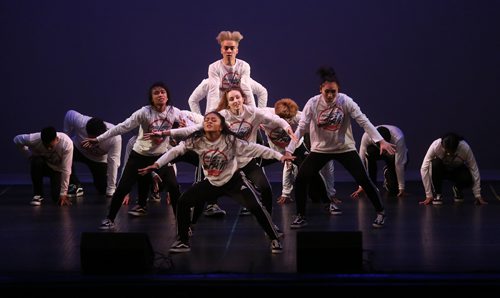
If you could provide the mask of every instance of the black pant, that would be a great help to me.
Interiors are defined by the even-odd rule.
[[[59,199],[60,195],[61,172],[56,171],[49,167],[44,157],[38,156],[32,156],[30,159],[30,173],[33,186],[33,190],[34,194],[42,197],[44,196],[43,181],[43,177],[49,177],[50,181],[50,185],[51,199],[57,203]]]
[[[397,195],[399,191],[399,187],[396,173],[395,164],[395,156],[393,155],[380,154],[380,150],[377,146],[369,145],[366,152],[367,166],[368,173],[370,178],[375,185],[377,185],[377,173],[378,169],[377,162],[380,160],[384,161],[385,164],[383,169],[384,183],[384,187],[388,192],[389,195]]]
[[[74,146],[73,157],[73,161],[72,170],[70,178],[70,183],[78,186],[82,184],[76,174],[74,163],[79,162],[83,163],[87,165],[92,175],[93,179],[93,183],[99,194],[104,195],[106,194],[107,182],[107,163],[102,162],[98,162],[91,160],[86,157]]]
[[[337,153],[321,153],[313,152],[309,153],[300,167],[296,179],[294,187],[296,196],[296,204],[297,214],[305,216],[306,206],[306,200],[308,189],[311,187],[314,174],[319,172],[327,162],[333,159],[341,163],[346,170],[348,170],[357,183],[359,185],[363,188],[374,207],[377,212],[382,212],[384,208],[381,200],[379,191],[368,176],[366,171],[357,152],[355,151],[347,151],[349,152]]]
[[[449,180],[460,190],[465,188],[469,188],[473,186],[473,178],[471,173],[469,169],[464,165],[458,167],[452,168],[445,165],[441,159],[435,159],[431,161],[432,165],[432,181],[435,194],[442,194],[442,186],[444,180]]]
[[[237,171],[227,183],[221,186],[214,186],[206,179],[196,183],[183,193],[179,200],[177,208],[177,214],[178,234],[181,241],[188,242],[189,236],[188,231],[191,221],[190,211],[192,207],[203,206],[205,202],[211,199],[218,198],[226,195],[231,197],[245,207],[249,209],[256,218],[258,222],[271,239],[278,239],[277,232],[269,214],[266,209],[262,206],[260,197],[253,184],[247,179],[242,171]]]
[[[124,197],[131,192],[133,186],[137,182],[139,201],[138,199],[138,204],[144,208],[146,205],[152,181],[151,175],[146,175],[142,176],[138,174],[138,169],[146,167],[154,163],[160,156],[147,156],[141,155],[134,151],[131,151],[123,172],[114,194],[113,195],[107,218],[114,220],[122,204]],[[163,175],[169,191],[172,207],[175,214],[178,199],[180,196],[180,188],[176,178],[175,172],[172,166],[164,166],[162,170],[166,172]]]

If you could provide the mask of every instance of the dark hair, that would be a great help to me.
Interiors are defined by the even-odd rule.
[[[95,137],[100,135],[105,132],[107,128],[103,120],[99,118],[95,117],[94,117],[90,119],[89,120],[86,125],[86,131],[88,136],[93,136]]]
[[[148,91],[148,100],[150,105],[153,105],[152,94],[152,90],[155,88],[160,87],[166,90],[168,100],[167,101],[166,105],[170,105],[172,104],[171,99],[170,91],[168,87],[165,83],[161,81],[156,81],[158,82],[154,82],[150,87]]]
[[[453,132],[448,132],[441,137],[441,143],[445,151],[454,153],[457,149],[460,141],[464,138]]]
[[[381,126],[377,128],[377,130],[381,135],[385,141],[390,142],[391,138],[391,135],[389,129],[385,127]]]
[[[340,88],[340,83],[337,76],[336,75],[335,71],[332,67],[328,67],[324,66],[317,70],[317,74],[319,75],[321,80],[320,85],[322,85],[326,82],[335,82]]]
[[[48,127],[46,127],[41,130],[41,139],[44,146],[46,146],[50,145],[50,143],[56,139],[57,135],[56,130],[54,127],[50,126]]]
[[[221,123],[221,134],[223,135],[227,135],[231,136],[232,144],[237,139],[235,138],[239,138],[237,134],[232,131],[227,124],[226,120],[219,112],[215,111],[211,111],[211,112],[206,113],[204,117],[205,117],[210,114],[212,114],[216,115],[219,119]],[[189,135],[186,139],[186,140],[190,139],[193,144],[197,139],[200,139],[204,134],[204,128],[201,129],[196,131]],[[226,143],[228,139],[229,138],[226,138]]]

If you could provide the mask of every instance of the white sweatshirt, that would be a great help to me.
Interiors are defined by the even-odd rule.
[[[122,143],[122,139],[120,135],[105,140],[90,148],[84,148],[81,144],[84,139],[88,137],[86,129],[87,122],[92,118],[70,109],[66,114],[64,120],[64,132],[71,137],[74,145],[86,158],[96,162],[107,163],[107,185],[106,194],[113,194],[116,188],[116,184],[121,155]],[[108,122],[104,122],[108,130],[115,126]]]
[[[200,102],[205,98],[207,98],[205,114],[216,109],[220,100],[220,97],[215,100],[214,96],[209,99],[208,95],[209,89],[209,79],[204,79],[195,89],[190,96],[188,100],[188,103],[192,112],[196,113],[201,114]],[[253,94],[257,95],[258,102],[257,106],[262,108],[267,106],[268,97],[268,93],[266,88],[262,85],[256,81],[251,78],[249,78],[250,87]],[[251,103],[249,99],[247,104],[255,106],[255,102]]]
[[[156,137],[146,141],[143,137],[143,134],[155,131],[159,131],[170,130],[175,121],[180,122],[182,121],[191,122],[188,118],[183,118],[181,112],[178,108],[171,106],[167,106],[165,111],[160,113],[150,105],[149,106],[145,106],[135,112],[127,119],[108,130],[104,133],[97,137],[99,143],[112,137],[126,133],[140,126],[137,139],[134,145],[133,150],[138,153],[145,156],[158,156],[167,151],[169,144],[169,140],[167,136],[161,137]]]
[[[473,180],[472,192],[475,198],[481,198],[480,174],[474,155],[470,147],[466,141],[461,140],[458,145],[455,155],[450,159],[446,158],[448,166],[454,167],[464,165],[470,170]],[[445,156],[445,150],[441,143],[441,138],[434,140],[430,146],[424,158],[421,168],[421,175],[427,199],[433,197],[432,184],[432,168],[431,163],[433,159],[438,158],[443,160]]]
[[[223,134],[220,138],[213,142],[209,141],[203,136],[196,140],[190,139],[180,142],[178,146],[174,147],[159,158],[156,162],[160,167],[164,166],[177,157],[183,155],[186,151],[191,150],[195,152],[199,155],[205,177],[213,186],[221,186],[228,182],[235,173],[246,164],[245,160],[257,157],[262,157],[268,159],[274,158],[280,161],[282,154],[264,146],[255,143],[251,143],[224,135]]]
[[[22,134],[15,137],[14,142],[18,147],[18,148],[26,157],[35,156],[42,156],[47,161],[47,165],[53,170],[61,173],[60,195],[66,195],[68,190],[70,176],[73,156],[73,146],[72,141],[69,136],[61,132],[57,132],[57,136],[59,141],[52,150],[48,150],[43,144],[41,137],[41,133]]]
[[[222,58],[209,65],[208,71],[209,89],[207,97],[207,103],[216,103],[214,108],[207,106],[206,112],[209,112],[216,108],[221,96],[220,88],[226,88],[232,85],[239,84],[247,98],[249,105],[255,105],[255,102],[252,90],[250,84],[250,65],[246,62],[240,59],[236,59],[235,65],[230,66],[224,65]]]
[[[389,142],[396,145],[395,162],[395,167],[399,190],[405,190],[405,166],[407,162],[407,154],[408,150],[405,141],[404,135],[402,131],[398,127],[391,125],[380,125],[375,128],[384,127],[388,129],[390,133],[391,137]],[[376,144],[369,136],[366,132],[362,135],[360,146],[359,155],[366,169],[367,167],[366,152],[368,146]]]
[[[303,110],[299,124],[295,132],[296,137],[300,139],[306,131],[310,131],[311,151],[321,153],[341,153],[356,150],[355,143],[353,138],[351,122],[350,118],[353,118],[376,143],[383,139],[376,129],[359,107],[350,97],[343,93],[339,93],[333,102],[329,104],[324,100],[321,94],[315,96],[309,99]],[[293,153],[297,145],[293,140],[287,147],[286,151]]]

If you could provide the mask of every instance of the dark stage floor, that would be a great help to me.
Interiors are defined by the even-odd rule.
[[[151,243],[155,259],[150,274],[83,274],[81,268],[81,233],[102,233],[97,228],[106,213],[109,200],[97,196],[92,186],[86,183],[84,197],[75,199],[71,207],[59,207],[46,199],[40,207],[29,206],[33,191],[29,185],[2,185],[0,192],[0,283],[3,288],[19,292],[43,289],[54,291],[62,287],[84,289],[100,287],[112,287],[131,293],[146,286],[150,289],[170,288],[172,294],[188,298],[196,289],[220,287],[241,287],[246,289],[238,297],[262,287],[293,291],[299,287],[315,286],[326,287],[341,285],[356,289],[360,286],[424,286],[442,285],[465,286],[488,285],[497,287],[500,283],[500,201],[492,194],[491,187],[500,192],[500,182],[483,182],[483,192],[490,205],[474,206],[472,194],[466,191],[465,203],[454,203],[450,191],[445,194],[445,204],[441,206],[422,206],[417,203],[424,197],[421,182],[409,182],[408,188],[409,196],[402,199],[384,198],[387,214],[386,226],[381,229],[372,228],[375,212],[367,199],[351,200],[348,195],[356,188],[353,182],[341,182],[336,185],[343,215],[328,215],[321,204],[308,203],[308,226],[300,230],[289,229],[295,209],[294,203],[274,206],[273,217],[276,223],[285,233],[283,240],[284,252],[276,256],[271,253],[270,242],[252,216],[239,216],[240,207],[229,198],[221,198],[220,205],[228,212],[224,218],[201,218],[196,227],[192,241],[192,249],[190,253],[169,254],[168,250],[175,238],[175,223],[170,206],[163,200],[159,203],[149,202],[149,215],[139,218],[130,217],[127,213],[129,206],[123,206],[117,218],[117,233],[140,233]],[[359,232],[362,236],[359,272],[345,274],[337,272],[340,265],[353,261],[355,269],[357,261],[349,251],[342,250],[340,232]],[[297,233],[325,231],[309,243],[314,248],[306,255],[297,254]],[[297,258],[304,258],[314,268],[331,268],[331,272],[303,272],[297,265]],[[115,246],[117,252],[123,255],[121,262],[133,266],[135,257],[124,248]],[[274,182],[273,188],[276,198],[282,188]],[[110,244],[103,244],[103,254],[107,253]]]

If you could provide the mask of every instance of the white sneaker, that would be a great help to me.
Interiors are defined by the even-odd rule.
[[[40,206],[43,199],[41,196],[37,195],[35,195],[30,203],[31,205],[36,206]]]

